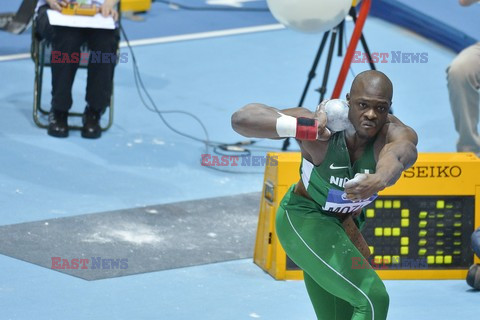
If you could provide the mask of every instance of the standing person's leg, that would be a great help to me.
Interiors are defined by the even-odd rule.
[[[287,254],[309,277],[306,284],[317,315],[318,319],[330,320],[336,309],[334,303],[329,309],[327,304],[323,299],[333,300],[317,287],[311,285],[311,279],[326,292],[349,303],[353,308],[352,319],[359,320],[385,320],[388,312],[389,298],[383,283],[374,270],[352,268],[353,261],[363,257],[347,236],[341,224],[336,218],[327,216],[319,212],[319,206],[307,199],[296,195],[290,191],[283,200],[277,213],[276,224],[277,234]]]
[[[88,76],[86,94],[86,99],[87,105],[84,116],[84,126],[82,130],[82,136],[86,138],[97,138],[101,136],[101,129],[99,123],[101,116],[110,104],[111,97],[113,89],[113,83],[114,69],[118,58],[117,53],[119,38],[118,30],[93,29],[89,31],[88,43],[91,53],[88,68]]]
[[[460,136],[457,145],[457,151],[471,151],[480,154],[480,138],[478,131],[480,100],[479,92],[480,86],[480,42],[463,50],[452,62],[447,71],[448,88],[451,107],[455,123],[455,127]]]

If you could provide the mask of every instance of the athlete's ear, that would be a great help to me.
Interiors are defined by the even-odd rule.
[[[347,102],[351,101],[350,100],[350,94],[348,93],[347,92],[346,97]]]

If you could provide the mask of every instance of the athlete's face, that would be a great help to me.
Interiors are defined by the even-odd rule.
[[[366,139],[373,138],[381,129],[386,122],[391,105],[391,92],[377,82],[376,81],[368,83],[368,85],[364,82],[357,84],[346,97],[350,107],[349,112],[349,119],[359,136]]]

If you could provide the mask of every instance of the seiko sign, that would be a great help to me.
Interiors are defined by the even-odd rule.
[[[457,178],[461,176],[462,172],[461,167],[457,166],[414,166],[403,172],[403,177],[406,178]]]

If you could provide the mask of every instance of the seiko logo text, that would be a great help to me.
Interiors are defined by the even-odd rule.
[[[404,178],[455,178],[460,177],[462,173],[462,169],[458,166],[414,166],[404,172],[403,175]]]

